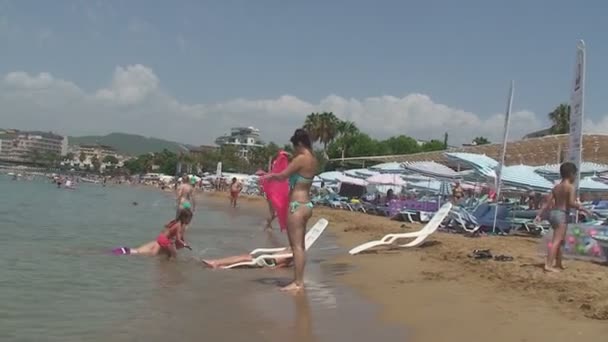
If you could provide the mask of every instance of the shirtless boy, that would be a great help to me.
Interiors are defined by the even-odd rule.
[[[540,222],[546,211],[550,209],[549,214],[549,221],[554,232],[553,234],[552,243],[547,256],[544,269],[549,272],[558,272],[563,269],[562,260],[562,244],[564,243],[567,230],[567,225],[570,209],[575,209],[589,214],[591,213],[576,200],[576,190],[574,186],[577,174],[577,168],[572,162],[565,162],[560,167],[561,182],[553,188],[547,200],[534,220]]]
[[[237,178],[232,178],[232,180],[230,186],[230,202],[233,208],[236,208],[237,200],[238,196],[240,193],[242,189],[242,187],[241,183],[237,181]]]

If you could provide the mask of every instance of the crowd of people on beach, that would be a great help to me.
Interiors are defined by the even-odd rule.
[[[259,177],[262,185],[272,182],[287,182],[289,190],[285,205],[289,209],[286,223],[289,246],[279,253],[280,257],[267,259],[267,267],[279,267],[294,266],[294,277],[292,282],[283,288],[285,291],[298,292],[304,288],[304,273],[306,261],[305,238],[307,224],[312,215],[313,205],[311,194],[313,180],[318,171],[319,164],[313,152],[310,136],[304,129],[297,129],[290,140],[295,150],[286,167],[281,172],[270,172]],[[557,272],[563,269],[563,244],[565,240],[570,210],[574,210],[591,215],[590,211],[582,205],[577,197],[575,185],[578,168],[573,163],[565,162],[560,167],[561,180],[548,195],[544,196],[538,192],[530,191],[521,195],[519,203],[528,205],[529,209],[538,211],[535,221],[548,220],[553,230],[553,236],[543,269],[548,272]],[[156,239],[136,248],[120,247],[113,250],[114,254],[144,255],[149,256],[164,255],[174,259],[181,248],[191,249],[186,239],[186,233],[197,208],[195,190],[203,188],[202,180],[184,174],[173,184],[149,180],[147,184],[157,186],[162,189],[176,191],[175,216],[165,224]],[[212,188],[218,191],[227,191],[230,207],[235,208],[244,185],[235,177],[225,181],[219,178]],[[216,269],[236,263],[252,261],[250,253],[212,260],[201,260],[205,266]],[[465,190],[458,181],[451,189],[450,200],[456,205],[472,195],[470,189]],[[74,188],[79,179],[71,176],[54,175],[49,178],[57,187]],[[271,199],[266,197],[268,205],[268,215],[266,221],[266,230],[272,229],[272,222],[277,218],[277,211]],[[390,189],[384,200],[389,201],[396,196]],[[326,190],[323,182],[317,192],[321,193]],[[107,179],[103,178],[98,183],[106,184]],[[132,183],[130,179],[122,179],[121,182]],[[371,201],[380,201],[379,197],[375,196]],[[496,194],[489,194],[491,200],[497,200],[491,196]]]
[[[311,139],[305,129],[297,129],[290,140],[294,149],[294,153],[288,165],[281,173],[269,173],[261,177],[264,182],[289,181],[289,212],[287,222],[287,233],[290,246],[282,251],[283,257],[268,259],[269,267],[282,267],[294,264],[294,277],[293,281],[281,289],[290,292],[300,292],[304,287],[304,272],[306,260],[305,249],[305,238],[307,223],[312,215],[313,205],[311,201],[310,192],[313,180],[318,171],[318,162],[313,152]],[[190,247],[186,241],[186,232],[196,210],[196,202],[194,194],[196,183],[191,181],[187,174],[180,178],[181,183],[176,186],[176,216],[165,225],[155,240],[136,248],[120,247],[113,250],[114,254],[120,255],[125,254],[154,256],[162,254],[172,258],[176,257],[178,249]],[[234,263],[251,260],[252,256],[247,254],[214,260],[201,260],[206,267],[217,268]],[[236,208],[239,195],[243,188],[241,183],[235,178],[231,178],[228,188],[231,208]],[[266,227],[270,227],[271,223],[275,216],[273,205],[269,201],[269,216]]]

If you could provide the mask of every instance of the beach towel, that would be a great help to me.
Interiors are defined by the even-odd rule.
[[[279,223],[281,231],[285,231],[287,228],[287,220],[289,205],[289,185],[287,180],[283,181],[263,181],[261,185],[263,190],[266,195],[267,200],[269,200],[275,210]],[[279,151],[277,156],[272,165],[270,172],[273,173],[279,173],[286,169],[289,163],[288,154],[284,151]]]

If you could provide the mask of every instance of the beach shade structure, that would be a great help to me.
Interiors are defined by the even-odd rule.
[[[322,180],[326,182],[337,182],[339,177],[343,176],[343,174],[342,172],[334,171],[327,171],[329,172],[324,172],[318,175],[318,177]]]
[[[385,185],[402,186],[406,185],[406,181],[397,174],[379,174],[366,178],[367,183],[370,184],[381,185]]]
[[[474,170],[482,174],[485,174],[489,172],[494,171],[497,166],[498,168],[499,162],[483,154],[479,154],[460,152],[446,152],[444,154],[448,160],[450,160],[454,162],[463,164],[470,167]]]
[[[394,173],[381,173],[371,176],[366,179],[369,185],[368,187],[368,191],[373,192],[377,191],[383,193],[387,193],[391,189],[396,193],[401,193],[402,189],[406,184],[406,180],[402,179],[400,174]]]
[[[425,191],[434,193],[438,192],[441,186],[441,181],[440,181],[433,179],[426,179],[428,180],[415,181],[411,181],[407,183],[407,187],[413,189]]]
[[[365,180],[360,178],[356,178],[341,174],[336,179],[336,181],[340,183],[344,183],[356,185],[365,187],[369,183]]]
[[[442,164],[437,163],[432,161],[425,161],[421,162],[406,162],[401,164],[404,169],[412,173],[419,174],[425,176],[434,178],[447,179],[457,179],[462,178],[460,174],[452,169]]]
[[[344,173],[345,175],[350,177],[357,178],[365,179],[375,175],[379,174],[379,172],[373,171],[366,169],[353,169],[349,170],[345,170]]]
[[[582,162],[580,165],[580,172],[581,178],[593,176],[602,173],[608,172],[608,165],[590,162]],[[535,171],[544,177],[552,179],[561,179],[559,171],[561,164],[551,164],[549,165],[540,166],[535,168]]]
[[[259,248],[249,252],[253,259],[250,261],[237,263],[222,267],[228,269],[240,267],[272,267],[274,259],[289,258],[293,257],[293,254],[287,252],[287,248]],[[305,250],[308,250],[316,242],[328,225],[329,223],[325,218],[321,218],[308,230],[305,236]],[[284,251],[287,253],[277,254],[268,254],[271,253],[279,253]]]
[[[343,197],[351,198],[354,197],[360,197],[365,194],[368,183],[363,179],[350,177],[345,175],[342,175],[336,179],[339,183],[338,194]]]
[[[608,192],[608,185],[602,182],[597,181],[592,178],[594,177],[585,177],[580,179],[579,186],[580,191],[587,192]]]
[[[435,213],[430,221],[419,231],[415,232],[396,234],[391,234],[385,235],[382,239],[375,241],[371,241],[355,247],[349,251],[349,254],[354,255],[370,249],[382,246],[393,246],[401,248],[413,247],[420,246],[430,235],[434,233],[445,218],[449,213],[452,207],[452,203],[446,203]],[[402,239],[413,239],[409,243],[396,245],[395,242]]]
[[[369,170],[375,171],[383,173],[404,173],[405,169],[401,166],[401,163],[394,162],[390,162],[388,163],[384,163],[375,165],[370,167]]]
[[[525,165],[513,165],[509,166],[503,167],[501,180],[504,185],[522,189],[533,190],[544,192],[549,191],[553,188],[553,183],[536,173],[534,167]],[[491,178],[495,178],[495,174],[489,173],[487,176]]]

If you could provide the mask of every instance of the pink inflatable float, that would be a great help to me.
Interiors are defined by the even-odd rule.
[[[279,223],[281,231],[285,231],[287,228],[287,221],[289,202],[289,185],[287,180],[283,181],[263,181],[261,185],[266,197],[270,202],[275,210]],[[278,154],[273,163],[270,172],[273,173],[279,173],[286,169],[289,164],[288,155],[285,151],[279,151]]]

